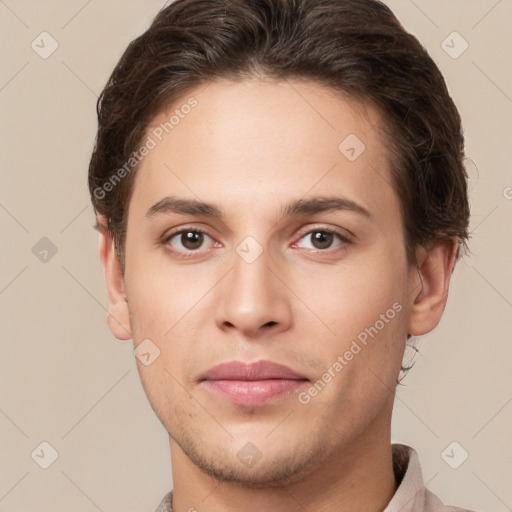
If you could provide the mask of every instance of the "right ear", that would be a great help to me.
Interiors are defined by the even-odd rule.
[[[103,266],[109,302],[109,312],[107,318],[107,323],[111,332],[117,339],[125,341],[131,339],[131,331],[128,306],[125,293],[124,284],[124,278],[119,259],[115,250],[114,242],[112,237],[106,226],[106,222],[104,216],[98,216],[97,223],[100,234],[99,242],[100,258]]]

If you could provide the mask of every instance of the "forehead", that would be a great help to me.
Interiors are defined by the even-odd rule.
[[[345,97],[340,93],[314,82],[302,80],[277,81],[259,78],[238,82],[221,80],[197,87],[158,114],[149,125],[146,136],[153,140],[154,146],[143,159],[137,173],[132,201],[141,207],[149,208],[166,194],[199,198],[220,204],[225,210],[253,212],[264,206],[267,210],[299,197],[338,193],[362,203],[370,209],[387,209],[398,201],[391,185],[388,150],[380,132],[381,114],[374,106]],[[260,201],[253,201],[256,194]]]

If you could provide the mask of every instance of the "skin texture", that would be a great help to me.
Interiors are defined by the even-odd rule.
[[[152,128],[169,119],[172,112],[193,95],[198,105],[142,160],[129,206],[125,275],[121,271],[109,233],[101,230],[100,249],[110,300],[109,328],[118,339],[133,339],[135,347],[148,337],[161,353],[149,367],[137,362],[142,383],[152,406],[170,435],[175,510],[255,511],[260,510],[296,511],[300,505],[306,510],[383,510],[396,490],[391,458],[390,429],[394,392],[408,333],[422,336],[437,326],[444,309],[457,246],[448,239],[417,250],[417,265],[407,263],[399,200],[392,187],[387,145],[378,128],[382,115],[373,107],[346,98],[312,81],[278,82],[260,77],[242,82],[219,81],[195,89],[153,120]],[[242,407],[210,392],[198,379],[202,373],[221,362],[270,360],[288,366],[310,379],[301,390],[307,390],[348,350],[359,335],[396,304],[402,309],[305,405],[294,392],[262,406]],[[370,218],[350,210],[322,212],[282,218],[282,208],[294,200],[336,196],[350,199],[368,210]],[[147,216],[148,209],[168,195],[213,203],[222,211],[222,219],[194,214],[165,213]],[[365,150],[352,162],[337,147],[351,133],[365,143]],[[165,239],[181,228],[199,228],[207,233],[194,250],[179,235]],[[250,235],[263,252],[249,264],[236,249]],[[236,455],[250,441],[262,457],[250,467]],[[334,229],[348,241],[335,235],[319,248],[310,232]]]

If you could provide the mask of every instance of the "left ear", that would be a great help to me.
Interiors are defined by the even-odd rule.
[[[443,238],[432,242],[426,247],[421,246],[416,250],[417,264],[411,269],[409,282],[410,298],[410,311],[408,329],[408,333],[414,336],[418,336],[426,334],[433,330],[440,321],[447,301],[450,281],[455,265],[458,246],[458,238]]]

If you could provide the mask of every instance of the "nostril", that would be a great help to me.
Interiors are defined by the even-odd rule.
[[[266,322],[268,323],[264,324],[264,327],[270,327],[276,324],[276,322],[274,321],[269,321],[271,322]]]

